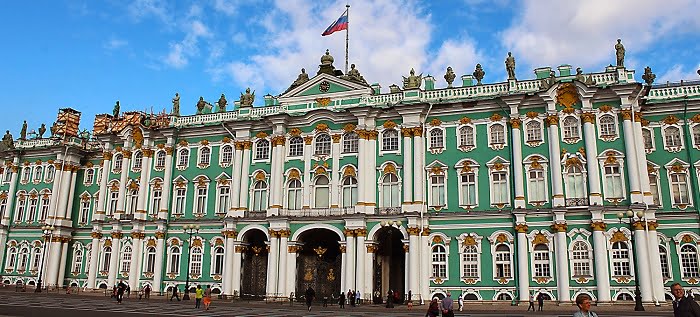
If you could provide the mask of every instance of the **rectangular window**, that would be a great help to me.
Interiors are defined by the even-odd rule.
[[[157,215],[157,214],[160,210],[161,206],[162,194],[162,190],[158,189],[154,190],[153,190],[152,194],[151,213],[153,215]]]
[[[30,199],[30,202],[27,217],[27,223],[31,223],[35,221],[35,217],[37,213],[38,205],[38,199],[36,198],[32,198],[34,199]]]
[[[622,179],[620,171],[620,167],[617,165],[610,166],[604,166],[605,174],[606,197],[610,198],[623,198],[622,183]]]
[[[351,207],[356,205],[357,203],[357,186],[344,186],[343,189],[343,207]]]
[[[201,187],[197,189],[197,204],[196,208],[195,213],[200,214],[204,214],[206,210],[207,187]]]
[[[85,201],[81,201],[80,216],[80,223],[85,225],[88,221],[88,217],[90,208],[90,200],[83,200]]]
[[[660,195],[658,181],[657,174],[655,173],[650,173],[649,176],[650,192],[651,190],[654,205],[659,206],[661,205]]]
[[[430,207],[440,207],[445,206],[445,177],[441,175],[432,175],[431,178],[431,200]]]
[[[478,255],[476,250],[469,250],[462,255],[463,259],[463,263],[462,278],[479,278],[478,263]]]
[[[46,197],[42,197],[41,204],[41,208],[39,220],[40,222],[44,222],[47,218],[48,216],[48,212],[50,205],[50,199],[47,194]],[[0,214],[2,214],[1,211]]]
[[[671,182],[673,201],[675,205],[685,204],[689,204],[689,200],[687,187],[686,176],[685,174],[677,173],[670,174]]]
[[[229,207],[229,201],[230,187],[226,186],[221,186],[220,188],[219,186],[218,208],[217,213],[220,214],[225,214],[227,211]]]
[[[503,204],[508,203],[508,199],[507,176],[505,172],[492,172],[492,188],[493,192],[492,195],[493,199],[492,204]]]
[[[545,185],[544,170],[529,170],[528,192],[529,200],[532,202],[542,202],[546,201],[545,189]]]
[[[185,202],[186,196],[185,198],[186,189],[184,188],[177,188],[176,191],[175,203],[174,214],[180,214],[178,215],[184,214],[185,206]]]
[[[473,206],[477,204],[476,189],[475,173],[468,173],[460,175],[461,179],[461,201],[460,205],[465,206]]]
[[[116,212],[118,199],[118,191],[113,191],[111,192],[110,193],[110,202],[108,211],[108,215],[112,215]]]
[[[550,268],[549,251],[535,251],[533,257],[534,255],[534,277],[549,277],[551,276],[550,272]]]

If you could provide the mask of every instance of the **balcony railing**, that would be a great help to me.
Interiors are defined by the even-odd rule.
[[[246,210],[244,214],[244,218],[253,219],[263,219],[267,217],[267,212],[265,211],[252,211]]]
[[[383,215],[394,215],[401,214],[402,210],[402,208],[400,207],[377,207],[375,210],[376,214]]]
[[[567,207],[582,206],[587,206],[589,205],[588,198],[567,198],[566,201],[566,205]]]
[[[318,217],[341,216],[347,215],[356,214],[355,207],[339,207],[335,208],[324,208],[302,209],[281,209],[279,213],[280,216],[297,217]]]

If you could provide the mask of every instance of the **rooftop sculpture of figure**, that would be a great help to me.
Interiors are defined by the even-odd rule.
[[[119,116],[120,110],[120,104],[119,100],[117,100],[115,105],[113,109],[113,117],[116,118]]]
[[[646,67],[645,68],[644,73],[642,77],[646,84],[650,86],[652,85],[656,77],[656,75],[654,74],[649,66],[648,66]]]
[[[177,116],[181,115],[180,114],[180,98],[179,93],[176,92],[175,96],[172,100],[173,106],[172,115]]]
[[[199,101],[198,101],[196,106],[197,108],[197,114],[202,114],[206,106],[206,100],[205,102],[202,96],[200,96]]]
[[[245,94],[241,93],[240,102],[241,107],[251,107],[253,104],[255,98],[255,94],[254,90],[251,94],[251,91],[249,87],[246,90]]]
[[[516,64],[515,62],[515,58],[513,57],[511,52],[508,52],[508,56],[505,61],[506,69],[508,74],[508,78],[509,80],[513,79],[514,80],[516,79],[515,72],[515,68]]]
[[[418,75],[415,75],[415,71],[413,68],[410,70],[410,74],[408,78],[403,76],[403,83],[404,89],[408,89],[419,88],[421,84],[422,78],[422,73]]]
[[[39,134],[39,138],[43,138],[44,133],[46,132],[46,128],[44,123],[43,122],[38,130]]]
[[[2,139],[2,143],[0,145],[0,150],[5,150],[14,149],[14,144],[12,135],[11,135],[9,130],[7,130],[5,135],[4,135]]]
[[[446,73],[444,76],[444,78],[448,84],[448,88],[451,88],[455,78],[456,78],[456,76],[452,68],[453,67],[448,66],[446,72]]]
[[[367,85],[367,83],[363,77],[360,73],[356,68],[355,64],[351,64],[351,69],[348,71],[347,78],[352,81]]]
[[[624,46],[621,42],[621,39],[617,39],[617,43],[615,46],[616,53],[617,67],[624,67],[625,50]]]
[[[477,64],[474,72],[473,73],[474,78],[477,80],[477,85],[482,85],[482,82],[481,82],[485,75],[485,73],[481,65],[479,64]]]
[[[227,101],[224,94],[222,93],[220,98],[217,102],[218,106],[218,112],[225,112],[226,110]]]
[[[20,133],[20,139],[25,140],[26,140],[27,128],[27,124],[26,120],[24,120]]]

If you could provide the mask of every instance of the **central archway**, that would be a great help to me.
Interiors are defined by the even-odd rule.
[[[268,253],[266,244],[267,238],[266,234],[259,229],[252,229],[245,233],[242,240],[245,246],[245,250],[242,255],[241,298],[258,298],[262,299],[266,293],[267,270],[268,260]]]
[[[330,230],[322,228],[306,230],[299,236],[297,240],[300,246],[297,256],[296,285],[296,294],[305,294],[305,291],[310,287],[314,289],[317,299],[330,298],[339,294],[342,275],[341,269],[342,259],[340,248],[340,237],[334,232]]]
[[[375,235],[375,240],[377,243],[377,248],[373,265],[374,269],[374,280],[373,293],[381,298],[386,299],[389,291],[391,291],[396,303],[403,303],[405,296],[405,273],[406,254],[404,249],[403,234],[400,230],[392,226],[388,226],[378,230]]]

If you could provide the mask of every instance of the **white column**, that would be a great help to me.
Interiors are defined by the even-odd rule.
[[[153,292],[160,292],[161,290],[162,279],[163,271],[164,251],[165,251],[164,241],[165,233],[161,231],[156,231],[155,235],[157,239],[155,265],[153,281]]]
[[[347,265],[345,266],[346,280],[346,287],[350,289],[357,289],[357,285],[355,275],[356,252],[355,249],[355,237],[354,230],[350,229],[345,229],[346,241],[346,257]]]
[[[417,227],[408,227],[409,239],[409,244],[410,248],[409,253],[409,278],[408,282],[409,290],[412,291],[412,295],[413,299],[418,300],[419,283],[418,282],[420,274],[418,270],[419,264],[419,251],[420,245],[419,228]]]
[[[414,183],[413,187],[414,191],[414,195],[413,199],[415,204],[423,205],[424,201],[424,187],[423,183],[424,167],[425,163],[423,157],[424,153],[423,140],[423,127],[417,127],[413,128],[414,154],[413,177]]]
[[[598,302],[611,302],[610,287],[610,278],[608,265],[607,242],[603,232],[606,227],[605,223],[600,221],[596,221],[591,224],[593,231],[593,241],[595,268],[595,277],[597,292],[597,296]]]
[[[633,125],[636,149],[638,168],[642,192],[644,197],[644,202],[648,205],[653,205],[653,195],[651,191],[647,166],[646,151],[645,153],[642,130],[642,114],[639,112],[635,112]],[[661,298],[666,298],[662,296]]]
[[[641,191],[641,187],[639,177],[639,165],[637,161],[635,139],[633,134],[632,117],[631,110],[622,110],[624,139],[625,147],[625,153],[627,161],[628,176],[630,187],[630,197],[632,203],[643,203],[644,199]]]
[[[92,289],[96,288],[95,282],[98,269],[98,263],[100,258],[100,254],[99,245],[102,234],[98,232],[92,232],[91,254],[89,266],[89,271],[87,283],[87,288]]]
[[[67,200],[65,213],[63,217],[67,220],[71,220],[72,216],[72,209],[75,195],[75,191],[77,176],[77,171],[79,167],[80,166],[74,166],[72,169],[70,179],[70,185],[68,193],[68,200]]]
[[[252,142],[248,141],[244,141],[244,146],[243,157],[242,161],[241,178],[240,197],[238,210],[248,210],[248,200],[250,172],[249,173],[250,165],[250,159]]]
[[[279,243],[279,238],[276,234],[276,231],[270,229],[270,237],[268,258],[267,275],[267,279],[266,292],[267,296],[276,296],[277,290],[278,275],[277,274],[278,265]]]
[[[148,197],[149,197],[150,183],[151,159],[153,155],[153,151],[149,149],[143,149],[142,168],[140,178],[136,213],[135,218],[144,220],[147,219]]]
[[[126,188],[128,179],[128,175],[130,170],[130,162],[131,152],[127,150],[122,150],[123,158],[123,162],[121,171],[119,187],[116,213],[121,213],[122,215],[125,211],[126,197]],[[127,146],[125,142],[125,147]]]
[[[332,160],[331,187],[330,193],[331,197],[331,208],[338,208],[340,205],[340,181],[342,180],[343,176],[340,170],[340,154],[341,150],[340,143],[342,136],[341,134],[336,134],[331,136],[333,141],[331,151]]]
[[[374,266],[374,258],[376,249],[374,245],[367,245],[365,246],[357,246],[360,247],[365,248],[367,252],[362,260],[364,263],[366,270],[366,274],[361,277],[364,281],[365,289],[362,294],[363,297],[368,300],[368,303],[371,303],[373,296],[373,288]]]
[[[278,209],[282,208],[282,183],[284,162],[283,158],[285,138],[284,136],[276,136],[272,138],[272,155],[270,171],[270,209]]]
[[[515,198],[514,201],[515,208],[526,208],[526,203],[524,191],[524,180],[522,146],[521,130],[520,129],[522,123],[517,114],[516,113],[510,121],[512,129],[511,129],[513,152],[513,169]]]
[[[232,277],[232,284],[231,282],[232,294],[240,294],[241,282],[241,274],[242,256],[242,252],[244,252],[244,246],[236,246],[235,251],[233,256]]]
[[[568,255],[567,238],[566,232],[568,228],[566,223],[555,223],[552,227],[553,231],[556,231],[555,236],[555,245],[556,267],[557,277],[556,275],[558,299],[560,303],[567,303],[571,302],[569,267]]]
[[[58,272],[60,268],[60,260],[62,249],[61,251],[62,246],[61,239],[62,238],[54,236],[51,240],[49,247],[49,256],[46,260],[48,264],[47,265],[47,273],[44,282],[44,286],[57,285],[58,276]]]
[[[7,172],[12,172],[11,178],[7,201],[6,210],[0,223],[8,228],[11,222],[10,216],[13,214],[13,208],[16,197],[16,193],[18,173],[18,159],[16,156],[13,161],[13,166],[6,166]],[[52,190],[51,201],[53,201],[55,196],[56,190]],[[5,245],[4,243],[0,246],[0,250],[4,250]],[[51,215],[52,209],[49,210],[49,215]],[[54,182],[54,187],[56,186],[56,182]],[[53,204],[50,206],[54,206]]]
[[[278,284],[276,293],[278,293],[278,296],[285,296],[289,294],[286,288],[287,284],[287,272],[288,246],[289,232],[282,230],[279,240],[279,256],[278,279]]]
[[[403,155],[403,171],[402,175],[403,187],[403,200],[404,210],[408,207],[412,206],[413,202],[413,179],[412,177],[414,173],[413,168],[413,157],[412,142],[411,137],[413,133],[413,128],[402,128],[403,142],[402,157]]]
[[[2,227],[4,228],[0,228],[0,254],[5,254],[6,245],[7,241],[8,234],[7,227]],[[43,267],[39,267],[40,272],[43,271]],[[45,256],[43,253],[41,257]],[[43,274],[44,277],[47,274]]]
[[[296,276],[297,250],[297,245],[288,245],[288,249],[286,250],[287,262],[287,272],[286,287],[286,291],[285,296],[289,296],[292,292],[296,293],[295,286],[296,288]]]
[[[358,163],[357,167],[358,181],[358,207],[364,211],[364,207],[359,206],[365,206],[365,202],[368,200],[365,187],[369,186],[369,170],[372,170],[377,167],[367,165],[370,163],[366,160],[367,144],[367,132],[363,130],[358,130]],[[347,291],[344,287],[343,291]]]
[[[584,139],[587,158],[586,163],[588,179],[589,193],[589,204],[592,205],[602,206],[603,202],[601,189],[600,172],[597,158],[598,154],[597,145],[596,133],[594,124],[596,116],[594,113],[588,112],[582,114]]]
[[[524,224],[518,224],[515,228],[517,232],[517,246],[518,268],[517,266],[518,274],[519,298],[520,302],[527,302],[529,299],[529,268],[528,240],[526,235],[528,231],[528,226]]]
[[[426,231],[423,232],[420,239],[421,241],[421,247],[423,250],[423,256],[419,257],[422,262],[421,265],[421,274],[419,277],[423,282],[421,292],[422,299],[425,301],[430,301],[429,294],[430,296],[429,281],[430,281],[431,269],[430,263],[431,255],[429,236],[429,232],[426,227]]]
[[[560,143],[558,124],[559,117],[555,114],[553,114],[548,116],[547,120],[549,124],[548,130],[549,142],[549,157],[552,158],[551,171],[553,194],[553,207],[560,207],[565,205],[562,176],[562,169],[558,159],[560,156]]]
[[[223,285],[223,295],[232,295],[232,283],[233,259],[235,248],[234,250],[235,237],[234,239],[235,231],[230,230],[222,232],[226,237],[225,247],[226,251],[224,255]]]
[[[658,223],[655,221],[651,221],[647,223],[648,227],[647,237],[648,241],[648,248],[649,252],[648,257],[651,270],[651,283],[653,290],[654,297],[655,302],[661,302],[665,300],[665,296],[664,281],[661,267],[659,249],[659,241],[656,228],[657,230]]]
[[[368,140],[366,148],[366,158],[368,162],[367,167],[367,181],[369,185],[365,187],[366,191],[366,198],[365,205],[369,208],[364,212],[369,213],[374,213],[374,211],[377,206],[377,187],[378,189],[376,172],[377,144],[377,139],[378,133],[375,129],[371,131],[368,131]]]
[[[65,238],[61,244],[61,255],[59,265],[57,285],[59,287],[63,287],[64,283],[67,262],[68,242],[68,238]]]
[[[404,255],[404,288],[403,292],[406,297],[408,295],[409,287],[410,271],[409,267],[410,265],[410,242],[406,241],[403,245]]]
[[[58,163],[54,163],[54,176],[50,201],[50,206],[48,216],[47,223],[49,223],[49,219],[56,218],[58,214],[59,210],[59,201],[61,184],[61,180],[63,175],[62,166],[64,164]],[[13,179],[10,185],[10,194],[13,195],[8,197],[14,197],[14,192],[13,187],[16,183],[16,177],[17,173],[13,174]],[[12,207],[10,202],[14,200],[8,200],[8,211]],[[62,156],[62,154],[59,155]]]
[[[172,191],[172,165],[173,157],[172,155],[174,150],[172,146],[168,146],[165,148],[166,154],[164,176],[162,197],[161,208],[158,214],[158,219],[168,219],[169,215],[170,200],[170,196]]]
[[[303,209],[309,209],[311,205],[311,191],[310,187],[311,183],[311,154],[313,150],[311,145],[313,139],[310,135],[303,138],[305,142],[303,155],[304,159],[303,183]]]
[[[356,232],[357,233],[356,250],[356,272],[357,288],[360,292],[361,298],[372,298],[367,296],[367,289],[364,277],[366,273],[365,259],[367,255],[365,244],[367,230],[363,228]]]
[[[121,232],[112,232],[112,253],[111,253],[109,270],[108,279],[108,286],[111,287],[115,285],[117,280],[119,261],[120,263],[120,241],[123,235]]]
[[[230,194],[231,208],[233,210],[237,210],[240,204],[240,200],[241,182],[242,179],[241,174],[241,167],[243,159],[242,155],[243,155],[244,142],[235,142],[234,162],[232,168],[232,173],[231,190],[230,188],[231,196]]]
[[[139,290],[139,281],[141,270],[140,260],[142,252],[143,241],[145,234],[141,232],[132,232],[131,235],[133,240],[131,260],[130,264],[129,273],[129,286],[134,290]]]
[[[103,158],[101,172],[100,185],[97,205],[95,209],[96,211],[93,215],[93,219],[98,219],[105,220],[101,215],[105,214],[105,203],[107,200],[107,186],[109,178],[111,167],[111,162],[112,154],[108,151],[103,152]],[[109,143],[107,143],[105,148],[108,150],[109,148]],[[93,285],[89,287],[95,287]]]
[[[71,179],[72,177],[71,172],[72,166],[68,165],[64,166],[65,171],[63,171],[60,186],[60,193],[58,199],[56,213],[56,218],[60,219],[65,218],[67,210],[68,199],[70,194]]]
[[[638,279],[643,302],[651,302],[653,297],[652,295],[653,289],[651,282],[651,273],[649,260],[649,251],[643,222],[636,222],[634,225],[634,241],[636,249],[632,251],[636,254],[631,260],[638,262],[636,267],[638,271],[634,274],[636,279]]]
[[[347,269],[347,249],[345,244],[344,241],[340,247],[341,255],[341,272],[340,276],[341,280],[341,291],[346,292],[348,288],[347,275],[346,273]]]

